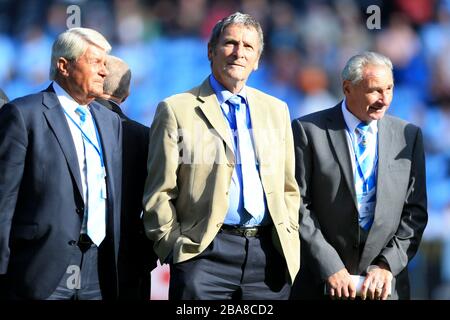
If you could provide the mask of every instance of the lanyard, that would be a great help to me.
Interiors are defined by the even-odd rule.
[[[352,149],[354,153],[355,158],[355,162],[358,174],[360,178],[363,182],[363,186],[364,192],[368,192],[368,187],[370,176],[366,179],[363,172],[362,171],[360,162],[356,152],[355,143],[356,143],[353,138],[353,135],[346,124],[347,131],[350,137],[352,145]],[[378,159],[378,148],[375,148],[375,156],[374,165],[376,171]]]
[[[83,130],[73,118],[63,109],[64,112],[78,129],[79,129],[81,133],[83,138],[90,144],[92,145],[98,154],[100,158],[102,168],[104,168],[103,154],[101,148],[99,140],[99,134],[96,126],[95,123],[93,123],[95,131],[98,144],[99,147],[97,149],[97,147],[86,134]]]

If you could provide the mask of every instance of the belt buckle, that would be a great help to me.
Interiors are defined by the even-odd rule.
[[[255,228],[249,228],[244,230],[243,231],[243,235],[247,237],[252,237],[256,236],[257,232],[257,229]]]

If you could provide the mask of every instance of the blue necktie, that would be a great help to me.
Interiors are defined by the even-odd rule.
[[[101,151],[92,117],[88,109],[83,106],[78,106],[75,112],[80,116],[80,127],[82,131],[84,150],[87,170],[86,171],[87,196],[83,224],[86,228],[87,234],[98,247],[105,237],[106,227],[105,217],[106,207],[106,192],[105,171],[101,157]]]
[[[373,145],[377,141],[369,134],[369,125],[363,122],[362,122],[356,127],[355,131],[357,139],[357,143],[355,148],[356,164],[355,188],[357,195],[359,215],[359,223],[362,228],[366,230],[370,229],[373,221],[376,199],[376,156]]]
[[[236,161],[241,164],[242,171],[244,207],[248,213],[257,219],[262,220],[265,213],[264,193],[256,164],[255,152],[250,131],[246,123],[246,110],[245,105],[240,96],[233,96],[228,100],[230,107],[231,114],[235,116],[233,119],[236,125],[237,133],[237,144]]]

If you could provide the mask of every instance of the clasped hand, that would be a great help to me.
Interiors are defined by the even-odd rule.
[[[388,267],[383,265],[371,265],[368,269],[367,274],[359,292],[362,300],[368,298],[372,300],[386,300],[391,293],[391,285],[393,276]],[[347,270],[344,268],[327,278],[327,289],[331,299],[354,299],[358,293],[350,275]]]

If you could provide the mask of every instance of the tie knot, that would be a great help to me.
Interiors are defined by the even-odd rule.
[[[75,111],[79,116],[82,122],[84,123],[86,119],[86,116],[88,112],[88,109],[86,107],[82,106],[78,106],[76,110]]]
[[[240,109],[240,106],[242,102],[242,97],[238,95],[234,95],[228,99],[228,102],[238,110]]]
[[[364,148],[367,145],[369,136],[368,134],[369,126],[368,124],[364,122],[360,122],[356,128],[356,132],[359,137],[358,140],[358,144],[363,146]]]
[[[361,138],[362,136],[363,141],[366,142],[367,135],[369,131],[369,126],[368,124],[364,122],[360,122],[356,128],[356,132]]]
[[[357,127],[357,128],[362,134],[366,134],[367,133],[369,129],[369,125],[368,124],[364,122],[360,122]]]

